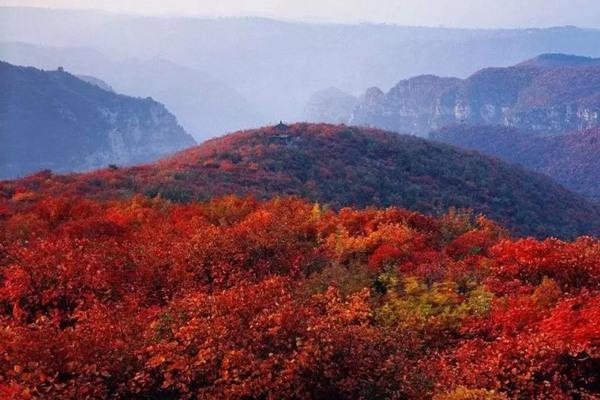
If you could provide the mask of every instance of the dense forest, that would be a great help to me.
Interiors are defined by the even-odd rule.
[[[482,152],[522,166],[549,176],[566,187],[597,201],[600,200],[600,157],[600,126],[590,129],[565,135],[550,136],[537,134],[512,128],[493,126],[479,126],[455,125],[442,128],[431,133],[430,137],[435,140],[452,144],[464,148],[477,150]]]
[[[153,164],[128,168],[111,168],[86,174],[56,175],[47,171],[20,180],[0,183],[0,193],[7,197],[35,195],[42,193],[55,195],[68,193],[98,199],[127,198],[134,194],[163,198],[182,203],[207,199],[228,194],[251,195],[261,200],[280,195],[294,195],[338,208],[345,206],[397,206],[435,215],[445,213],[449,207],[468,208],[483,214],[509,228],[516,234],[568,238],[600,232],[600,207],[545,177],[479,154],[405,135],[371,129],[325,124],[281,125],[234,133],[205,143]]]
[[[574,241],[517,239],[484,217],[454,210],[437,218],[398,208],[330,210],[321,205],[291,198],[277,198],[265,202],[231,196],[187,205],[139,196],[126,200],[98,201],[69,196],[39,196],[23,194],[0,201],[0,398],[247,399],[541,399],[594,399],[600,394],[600,325],[600,242],[585,236]]]

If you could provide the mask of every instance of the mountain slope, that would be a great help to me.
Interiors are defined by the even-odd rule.
[[[597,233],[600,225],[600,209],[594,204],[554,183],[550,179],[481,155],[413,137],[375,130],[333,125],[294,124],[288,127],[284,125],[236,133],[209,141],[148,166],[98,171],[90,174],[61,176],[41,175],[13,182],[3,182],[1,189],[5,196],[13,197],[19,190],[29,188],[55,193],[70,193],[101,198],[140,193],[184,202],[232,193],[267,198],[279,195],[296,195],[334,206],[379,206],[396,205],[433,214],[445,212],[449,207],[469,207],[507,225],[519,234],[552,235],[564,237]]]
[[[114,90],[109,84],[104,81],[93,76],[87,75],[77,75],[76,77],[88,83],[95,85],[104,90],[114,92]]]
[[[552,67],[576,66],[591,65],[600,65],[600,58],[587,57],[583,56],[572,55],[556,53],[546,53],[548,54],[543,54],[518,64],[520,66]]]
[[[600,200],[600,127],[567,135],[551,136],[539,136],[512,128],[508,128],[489,126],[459,126],[447,127],[431,133],[430,138],[465,148],[478,150],[486,154],[498,157],[509,162],[519,164],[529,169],[548,175],[568,188],[595,200]]]
[[[131,96],[150,96],[163,104],[176,115],[183,128],[197,138],[206,139],[221,133],[247,127],[260,125],[260,114],[252,104],[234,88],[206,73],[197,69],[185,67],[160,58],[127,57],[122,58],[109,57],[97,51],[79,48],[42,46],[22,43],[0,43],[0,58],[13,64],[33,66],[46,69],[54,69],[61,65],[66,69],[85,75],[81,79],[89,75],[107,81],[116,92]]]
[[[191,68],[184,67],[160,58],[155,58],[150,60],[136,59],[127,59],[107,66],[104,70],[99,72],[111,77],[111,81],[120,92],[133,95],[141,93],[146,93],[164,104],[175,114],[182,125],[195,137],[201,139],[211,138],[221,133],[241,129],[247,127],[259,126],[260,114],[255,107],[250,104],[248,100],[232,87],[204,72]]]
[[[590,128],[600,123],[600,59],[554,54],[545,54],[512,67],[502,68],[487,68],[479,71],[464,80],[429,76],[418,77],[402,81],[388,92],[373,97],[374,89],[369,90],[355,109],[351,120],[353,124],[377,127],[425,136],[430,131],[455,123],[499,125],[553,134],[558,134]]]
[[[0,176],[7,177],[21,176],[43,169],[51,169],[57,171],[77,171],[93,169],[112,164],[130,164],[151,161],[194,144],[193,139],[178,125],[174,116],[161,104],[149,98],[141,99],[118,95],[81,80],[65,71],[44,71],[33,68],[18,67],[0,61],[0,141],[3,147],[0,156]]]

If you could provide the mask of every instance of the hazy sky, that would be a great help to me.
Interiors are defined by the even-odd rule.
[[[532,27],[570,25],[600,28],[600,0],[0,0],[0,5],[11,6],[31,6],[69,8],[89,8],[117,12],[152,14],[219,16],[257,15],[277,18],[343,22],[355,22],[360,21],[394,23],[406,25],[477,27]]]

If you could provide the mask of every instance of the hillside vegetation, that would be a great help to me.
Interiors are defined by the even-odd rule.
[[[258,199],[266,199],[281,195],[295,195],[335,207],[348,206],[398,206],[431,214],[445,213],[450,207],[472,209],[506,225],[518,234],[566,237],[597,233],[600,222],[600,212],[598,206],[567,190],[544,177],[473,152],[461,151],[449,146],[388,132],[344,126],[296,124],[289,126],[283,125],[236,133],[212,140],[150,165],[128,168],[104,170],[88,174],[63,176],[43,173],[22,180],[0,184],[0,189],[9,197],[29,191],[57,194],[69,193],[98,198],[128,197],[136,193],[154,197],[158,196],[178,202],[201,200],[228,194],[251,195]]]
[[[504,128],[493,126],[476,126],[470,127],[462,125],[447,127],[431,133],[430,137],[435,140],[452,144],[464,148],[478,150],[485,154],[491,155],[547,175],[568,188],[599,202],[600,200],[600,127],[566,135],[552,136],[541,136],[511,128]]]

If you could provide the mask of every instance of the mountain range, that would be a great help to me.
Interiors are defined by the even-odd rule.
[[[51,50],[45,52],[66,55],[54,58],[48,66],[42,58],[18,59],[9,45],[0,45],[0,58],[13,63],[53,69],[60,65],[75,73],[95,76],[104,80],[121,93],[137,96],[151,96],[164,104],[179,117],[184,128],[200,140],[234,130],[274,123],[280,120],[295,121],[301,119],[304,107],[313,93],[332,86],[353,95],[363,92],[372,85],[386,91],[399,81],[421,74],[466,78],[480,69],[492,66],[506,67],[543,53],[584,54],[600,58],[600,30],[569,27],[534,29],[472,29],[426,28],[376,24],[340,24],[279,21],[262,18],[199,18],[131,16],[87,11],[3,7],[0,13],[3,42],[33,45]],[[137,70],[132,72],[121,63],[133,58],[147,66],[155,60],[163,60],[192,72],[179,78],[180,69],[162,68],[159,76],[171,83],[145,82],[161,86],[155,91],[136,81]],[[113,71],[105,72],[106,68],[97,62],[99,54],[118,66]],[[203,89],[205,78],[218,85],[218,90]],[[65,53],[73,53],[73,59],[85,52],[91,55],[71,62]],[[231,97],[231,101],[219,103],[218,96]],[[198,90],[196,96],[186,89],[188,84]],[[184,111],[196,108],[196,114]],[[240,123],[230,122],[239,116]],[[133,91],[126,87],[130,80]]]
[[[185,67],[161,58],[144,59],[130,56],[123,58],[110,57],[96,50],[85,48],[75,48],[43,46],[14,42],[0,43],[0,59],[19,65],[28,65],[51,70],[60,66],[77,74],[81,79],[89,81],[89,77],[93,78],[95,85],[102,81],[105,89],[109,87],[117,92],[131,96],[140,97],[151,96],[162,103],[175,114],[183,127],[194,136],[198,138],[206,138],[250,126],[255,126],[260,120],[260,114],[245,97],[232,87],[204,72],[193,68]]]
[[[400,81],[387,93],[376,87],[367,90],[350,113],[346,115],[346,122],[356,125],[368,126],[425,136],[432,130],[458,123],[477,125],[499,125],[552,134],[558,134],[587,129],[600,123],[600,59],[560,54],[543,54],[533,59],[505,68],[485,68],[465,79],[440,77],[433,75],[422,75]],[[323,104],[331,109],[340,108],[336,101]],[[328,115],[327,109],[320,112]]]
[[[151,161],[194,144],[194,140],[177,122],[176,118],[161,104],[149,98],[134,98],[121,95],[103,89],[96,79],[93,84],[85,81],[63,70],[45,71],[29,67],[19,67],[0,61],[0,140],[2,147],[0,154],[0,176],[5,178],[25,175],[44,169],[60,172],[79,171],[105,167],[110,164],[126,165]]]
[[[445,400],[600,399],[600,59],[547,52],[600,55],[600,31],[574,28],[483,30],[282,22],[259,18],[197,18],[126,16],[99,12],[0,7],[0,60],[0,89],[0,399],[384,399]],[[297,117],[335,123],[289,122]],[[138,2],[142,12],[154,7],[148,2]],[[444,6],[427,10],[444,13]]]

